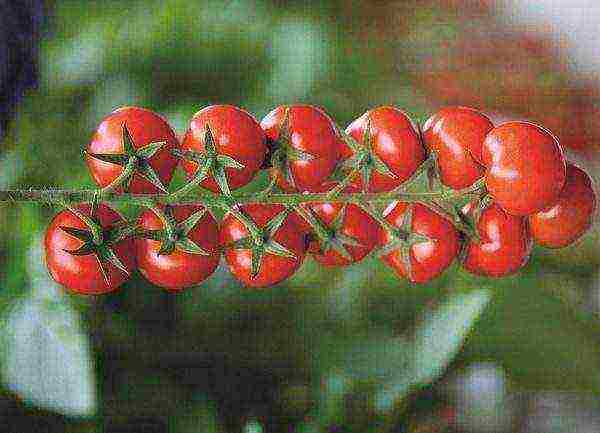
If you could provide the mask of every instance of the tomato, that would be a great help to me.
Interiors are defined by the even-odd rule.
[[[266,115],[260,123],[271,143],[272,176],[275,176],[280,187],[286,191],[313,191],[331,176],[338,162],[340,144],[335,125],[330,117],[320,108],[308,105],[293,105],[289,106],[278,106]]]
[[[456,190],[468,187],[484,175],[485,169],[482,164],[482,147],[486,134],[493,128],[493,124],[488,117],[474,109],[465,107],[448,107],[442,109],[428,119],[423,127],[423,137],[425,146],[431,151],[435,151],[438,156],[438,165],[441,183]]]
[[[596,198],[590,177],[582,170],[574,165],[569,163],[567,167],[566,183],[556,203],[541,211],[529,216],[530,227],[534,241],[543,246],[550,248],[561,248],[569,245],[575,241],[591,226],[596,204]]]
[[[246,226],[235,217],[230,211],[222,221],[220,232],[220,241],[225,250],[225,257],[231,271],[236,278],[246,285],[252,287],[263,287],[276,284],[292,276],[300,266],[304,258],[306,249],[304,232],[299,225],[296,216],[292,214],[287,215],[285,207],[281,205],[253,203],[242,206],[238,209],[260,229],[260,237],[256,240],[252,239]],[[286,218],[278,221],[282,217]]]
[[[250,183],[261,167],[267,152],[266,137],[257,121],[247,112],[237,107],[229,105],[212,105],[201,110],[194,115],[181,144],[182,150],[195,152],[198,161],[184,160],[182,165],[187,174],[189,179],[193,178],[202,163],[207,158],[212,158],[213,164],[210,174],[200,185],[216,193],[225,186],[230,191]]]
[[[136,193],[151,193],[166,192],[175,170],[178,160],[172,153],[178,144],[177,137],[168,123],[159,115],[149,110],[137,107],[123,107],[114,111],[101,122],[87,147],[85,159],[93,179],[100,187],[106,187],[118,178],[131,158],[135,158],[135,170],[133,175],[115,190]]]
[[[482,161],[487,168],[485,178],[487,189],[497,204],[512,215],[528,215],[539,211],[556,202],[565,183],[566,175],[566,164],[563,152],[557,140],[550,132],[532,123],[517,121],[505,123],[491,130],[484,141],[482,152]]]
[[[169,237],[165,230],[165,224],[153,210],[147,210],[139,216],[139,227],[153,236],[140,237],[136,240],[137,260],[139,269],[143,276],[155,285],[172,290],[178,290],[199,284],[210,276],[215,270],[218,265],[220,257],[218,227],[217,223],[213,217],[203,206],[195,205],[177,205],[168,207],[160,206],[161,212],[173,221],[175,228],[173,235]]]
[[[387,264],[399,275],[406,278],[415,283],[425,283],[439,276],[445,269],[449,267],[460,251],[460,237],[458,232],[448,219],[421,203],[414,203],[395,202],[390,204],[384,212],[385,219],[393,226],[399,229],[398,236],[392,236],[388,230],[381,230],[380,244],[383,248],[380,257]]]
[[[326,202],[311,204],[307,207],[324,226],[329,237],[324,246],[321,241],[316,239],[309,244],[309,250],[316,261],[325,266],[345,266],[360,261],[373,250],[377,243],[379,234],[379,226],[376,220],[358,206],[351,203]],[[333,188],[337,183],[329,182],[322,185],[317,192],[325,192]],[[343,192],[360,192],[360,187],[355,184],[347,187]]]
[[[127,280],[135,266],[134,247],[133,239],[127,238],[111,244],[109,240],[113,231],[126,221],[119,214],[107,205],[100,204],[92,217],[90,204],[78,205],[75,209],[85,215],[91,216],[102,229],[103,235],[103,241],[101,245],[97,245],[92,242],[89,227],[77,216],[69,210],[62,211],[56,215],[48,227],[44,241],[47,267],[53,279],[68,290],[82,294],[92,295],[108,293],[114,290]]]
[[[366,112],[347,127],[346,132],[360,144],[360,149],[354,149],[344,142],[341,148],[341,159],[351,161],[348,170],[360,163],[354,159],[362,158],[360,175],[366,191],[373,192],[389,191],[396,188],[410,178],[424,161],[426,156],[418,130],[408,116],[396,108],[389,106],[382,106]]]
[[[529,231],[526,218],[509,214],[496,204],[492,203],[480,212],[479,216],[474,215],[477,203],[473,202],[466,205],[462,210],[464,214],[476,218],[475,223],[480,240],[470,240],[466,246],[463,265],[469,272],[480,275],[492,277],[501,277],[516,273],[519,269],[525,265],[529,259],[533,243]]]

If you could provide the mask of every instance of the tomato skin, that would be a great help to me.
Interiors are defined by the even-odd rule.
[[[59,227],[63,226],[84,229],[88,228],[80,219],[69,211],[65,210],[57,214],[51,222],[46,232],[44,243],[46,263],[49,271],[54,280],[71,292],[88,295],[96,295],[108,293],[116,289],[129,278],[129,277],[111,264],[105,265],[110,281],[109,285],[105,281],[99,266],[99,262],[94,254],[79,256],[75,256],[64,250],[75,250],[81,246],[82,242],[68,234]],[[129,238],[118,243],[112,247],[115,253],[128,270],[132,272],[135,267],[135,260],[133,239]],[[116,224],[124,221],[121,215],[105,204],[100,204],[97,210],[96,215],[103,228],[110,228]],[[90,205],[84,204],[75,207],[86,215],[90,216]]]
[[[149,163],[165,186],[171,182],[178,160],[171,152],[178,146],[178,140],[172,128],[162,116],[148,109],[127,106],[119,108],[104,118],[96,130],[87,148],[87,153],[85,159],[91,175],[96,184],[101,187],[106,187],[119,176],[123,170],[121,166],[103,161],[93,157],[88,153],[103,154],[116,154],[124,152],[123,141],[123,124],[125,123],[132,136],[135,148],[140,148],[153,142],[165,141],[167,144],[149,159]],[[161,191],[155,186],[135,173],[129,189],[130,193],[157,193]],[[121,187],[116,191],[123,191]]]
[[[410,247],[411,275],[408,274],[399,248],[380,258],[400,276],[406,278],[415,283],[425,283],[442,274],[452,263],[459,253],[460,247],[460,237],[458,232],[449,220],[421,203],[414,203],[413,208],[412,232],[428,237],[429,241],[416,243]],[[390,204],[384,212],[385,219],[396,227],[401,227],[410,204],[402,202],[395,202]],[[380,244],[385,245],[391,240],[388,231],[381,230]]]
[[[225,170],[231,191],[250,183],[261,167],[267,153],[266,137],[255,118],[243,109],[230,105],[213,105],[204,108],[194,115],[185,134],[181,144],[181,149],[199,152],[205,152],[205,129],[208,122],[214,137],[216,148],[219,154],[227,155],[243,165],[244,169],[226,168]],[[198,167],[196,162],[185,160],[181,164],[187,174],[188,179],[192,179]],[[215,192],[219,192],[220,190],[212,175],[202,182],[201,186]]]
[[[591,225],[596,206],[596,198],[590,177],[587,173],[569,162],[567,166],[567,174],[566,183],[556,203],[541,211],[529,216],[529,221],[532,235],[535,242],[547,248],[560,248],[568,246],[577,240]]]
[[[466,270],[474,274],[491,277],[503,277],[516,273],[526,264],[530,256],[533,244],[526,218],[509,214],[496,204],[493,203],[482,211],[476,225],[481,242],[469,241],[466,247],[465,259],[463,265]],[[464,214],[472,214],[475,204],[470,202],[462,210]]]
[[[496,203],[511,214],[523,216],[537,212],[556,202],[564,185],[566,177],[566,164],[563,152],[556,138],[548,131],[532,123],[517,121],[505,123],[495,128],[486,136],[482,151],[482,160],[487,168],[485,178],[487,188]]]
[[[289,162],[291,172],[295,183],[295,187],[285,180],[280,172],[271,173],[277,177],[278,185],[285,191],[309,191],[314,192],[322,182],[327,180],[334,170],[339,157],[340,141],[332,119],[321,108],[309,105],[298,105],[279,106],[268,113],[261,121],[261,126],[270,140],[274,142],[279,138],[282,125],[284,121],[286,109],[288,110],[289,120],[289,130],[291,138],[291,145],[296,149],[311,155],[313,159],[307,161],[299,160],[293,160]]]
[[[227,245],[250,235],[245,226],[230,214],[227,214],[221,223],[220,236],[220,242],[224,249],[225,258],[233,275],[246,286],[258,288],[274,285],[292,276],[302,263],[306,253],[305,235],[299,226],[295,215],[291,214],[272,238],[295,254],[296,258],[283,257],[267,253],[264,254],[259,272],[253,279],[251,273],[252,254],[250,250],[234,249]],[[267,204],[254,203],[241,206],[241,210],[256,223],[259,228],[263,228],[270,220],[284,210],[284,206],[275,204]]]
[[[394,189],[410,178],[421,164],[425,161],[426,155],[418,132],[413,122],[403,111],[391,106],[382,106],[368,111],[351,123],[346,129],[346,133],[362,144],[364,131],[370,118],[370,126],[373,151],[388,167],[397,177],[396,179],[373,170],[369,184],[368,192],[382,192]],[[344,142],[341,148],[341,159],[349,159],[355,152]]]
[[[158,255],[161,245],[159,241],[142,238],[136,239],[136,255],[139,270],[144,277],[157,286],[174,291],[197,285],[207,279],[217,268],[220,257],[218,224],[210,213],[206,212],[193,229],[186,236],[211,255],[209,256],[187,253],[176,248],[172,253]],[[165,227],[159,217],[151,210],[147,210],[139,216],[139,226],[146,230],[161,230]],[[173,216],[177,222],[183,221],[196,212],[202,210],[204,206],[194,205],[177,205],[171,207]]]
[[[482,146],[486,135],[494,126],[488,117],[474,109],[460,106],[443,108],[427,120],[423,127],[424,144],[430,151],[438,152],[438,165],[440,172],[440,179],[444,185],[454,189],[460,189],[468,187],[484,175],[485,169],[482,164]]]

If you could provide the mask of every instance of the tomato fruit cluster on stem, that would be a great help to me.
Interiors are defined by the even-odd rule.
[[[181,141],[163,117],[149,110],[135,107],[121,107],[102,120],[85,151],[85,158],[92,178],[99,188],[92,203],[62,203],[67,208],[56,215],[47,230],[45,244],[47,265],[53,278],[70,291],[86,294],[105,294],[122,285],[135,270],[157,286],[174,291],[201,284],[215,271],[222,257],[236,279],[251,288],[274,285],[294,275],[308,255],[324,266],[347,266],[362,260],[373,252],[399,276],[415,283],[425,283],[439,276],[457,259],[468,272],[488,277],[502,277],[516,273],[528,262],[534,242],[551,249],[571,245],[590,227],[597,204],[590,176],[567,160],[555,136],[541,126],[522,121],[495,125],[485,114],[468,107],[445,107],[428,119],[422,128],[396,107],[384,106],[366,111],[343,131],[323,109],[308,105],[281,105],[269,112],[261,122],[242,109],[229,105],[212,105],[194,114]],[[142,211],[136,221],[127,221],[101,199],[105,194],[143,193]],[[249,184],[261,170],[269,170],[270,184],[252,202],[238,202],[232,192]],[[186,171],[187,183],[171,192],[170,184],[177,166]],[[429,191],[406,191],[421,174],[429,176]],[[277,190],[291,198],[281,205],[270,199]],[[207,199],[192,203],[183,199],[200,190]],[[217,208],[226,213],[220,222],[214,217]],[[394,199],[396,192],[414,200]]]

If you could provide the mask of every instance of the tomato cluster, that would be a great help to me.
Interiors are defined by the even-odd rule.
[[[358,262],[373,251],[400,276],[416,283],[424,283],[440,275],[458,258],[467,271],[491,278],[514,274],[528,261],[534,241],[548,248],[566,247],[579,238],[590,227],[597,202],[589,175],[566,160],[557,139],[546,129],[528,122],[511,122],[495,126],[486,115],[467,107],[446,107],[431,117],[420,127],[399,109],[387,105],[367,111],[342,131],[322,109],[307,105],[277,106],[260,123],[242,108],[215,104],[195,113],[181,142],[165,119],[149,110],[133,107],[120,108],[103,119],[86,150],[86,161],[93,179],[105,191],[171,196],[168,189],[176,167],[181,165],[189,180],[183,189],[200,188],[224,198],[226,216],[218,223],[209,204],[151,203],[135,222],[128,222],[105,203],[73,205],[58,214],[48,228],[45,241],[47,265],[54,279],[71,291],[88,294],[106,293],[119,287],[135,268],[153,284],[173,291],[200,284],[213,273],[223,255],[233,275],[247,286],[263,288],[291,277],[308,254],[323,266],[345,266]],[[261,169],[270,170],[271,187],[299,197],[306,193],[330,193],[325,200],[284,205],[269,202],[270,188],[264,200],[246,204],[236,203],[232,191],[249,184]],[[382,212],[368,199],[403,188],[422,171],[428,172],[432,189],[437,180],[443,194],[422,195],[422,201],[394,201]],[[356,200],[345,202],[335,199],[338,194],[351,194]]]

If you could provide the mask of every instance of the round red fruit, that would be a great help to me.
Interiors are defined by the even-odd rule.
[[[388,265],[399,275],[416,283],[425,283],[439,276],[453,261],[457,256],[460,249],[460,237],[458,232],[449,220],[421,203],[411,203],[397,202],[392,204],[384,211],[384,217],[393,226],[397,228],[396,232],[391,233],[387,230],[382,230],[380,244],[382,245],[381,258]]]
[[[463,265],[469,272],[479,275],[494,277],[502,277],[513,274],[523,267],[529,259],[533,243],[528,228],[526,218],[509,214],[499,206],[493,203],[489,205],[477,215],[475,211],[477,204],[473,202],[466,205],[463,209],[463,213],[474,218],[480,240],[470,240],[466,246]]]
[[[135,263],[133,238],[126,238],[118,241],[113,244],[109,243],[112,230],[118,229],[125,221],[119,214],[107,205],[101,204],[91,216],[91,205],[84,204],[76,206],[75,210],[93,220],[99,227],[102,234],[102,242],[94,243],[89,226],[81,219],[69,210],[62,211],[55,216],[48,227],[44,241],[47,267],[53,279],[61,285],[72,292],[89,295],[95,295],[107,293],[113,291],[129,278]]]
[[[491,130],[484,141],[482,153],[482,161],[487,168],[485,178],[487,188],[496,203],[509,213],[515,215],[528,215],[540,211],[556,202],[566,180],[566,164],[562,149],[557,140],[550,132],[532,123],[516,121],[503,124]]]
[[[306,252],[305,233],[299,225],[296,215],[287,211],[283,205],[253,203],[245,205],[235,210],[241,213],[257,226],[258,230],[257,237],[253,238],[245,225],[230,211],[222,221],[220,232],[220,241],[225,251],[225,258],[233,275],[244,284],[251,287],[262,287],[274,285],[292,276],[302,263]]]
[[[261,126],[264,130],[270,142],[271,154],[272,176],[275,176],[279,186],[286,191],[313,191],[331,176],[338,162],[340,144],[335,125],[330,117],[320,108],[308,105],[292,105],[288,106],[278,106],[266,115],[261,122]]]
[[[443,184],[454,189],[460,189],[468,187],[484,175],[485,169],[482,164],[482,146],[486,135],[493,128],[493,124],[489,118],[475,109],[464,107],[448,107],[442,109],[428,119],[423,128],[423,137],[425,146],[431,151],[437,152],[438,158],[438,166],[440,173],[440,179]]]
[[[359,143],[360,147],[357,151],[344,142],[341,148],[341,158],[352,162],[351,166],[361,165],[361,176],[367,175],[369,179],[362,178],[362,184],[367,183],[365,190],[371,192],[378,192],[389,191],[396,188],[410,178],[424,161],[426,157],[418,130],[408,116],[403,112],[391,106],[382,106],[366,112],[347,127],[346,132]]]
[[[167,207],[162,206],[158,209],[162,214],[162,219],[154,210],[146,210],[139,218],[139,227],[151,236],[140,236],[136,241],[137,261],[139,269],[143,276],[155,285],[171,290],[178,290],[199,284],[208,278],[215,270],[218,265],[220,256],[218,226],[214,218],[203,206],[195,205],[176,205]],[[166,214],[172,230],[169,234],[165,229],[165,223],[163,219]]]
[[[224,178],[228,189],[233,190],[250,183],[263,164],[267,151],[265,135],[257,121],[247,112],[237,107],[229,105],[214,105],[204,108],[195,114],[184,137],[181,145],[183,150],[194,152],[197,157],[195,161],[187,159],[183,160],[183,167],[190,180],[201,167],[202,162],[210,158],[212,165],[209,175],[200,185],[214,192],[218,192],[222,189],[217,181],[219,177]]]
[[[136,193],[151,193],[166,192],[178,162],[177,157],[172,153],[178,144],[176,135],[166,120],[152,111],[137,107],[123,107],[114,111],[101,122],[87,147],[85,159],[92,177],[100,187],[107,187],[122,175],[128,164],[131,165],[131,175],[125,177],[115,190]]]
[[[582,170],[574,165],[569,163],[567,167],[566,183],[556,203],[541,211],[529,216],[531,232],[535,242],[545,247],[552,248],[560,248],[570,245],[575,241],[591,226],[596,204],[596,198],[590,177]]]

